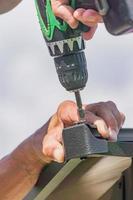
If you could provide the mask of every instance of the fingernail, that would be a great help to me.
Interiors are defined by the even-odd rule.
[[[107,136],[108,138],[110,135],[109,130],[107,126],[104,124],[103,129]]]
[[[109,136],[110,134],[109,140],[113,142],[116,142],[117,141],[117,137],[118,133],[116,131],[109,129]]]
[[[120,128],[124,127],[123,126],[123,123],[122,122]]]
[[[101,120],[97,120],[94,122],[94,126],[95,124],[100,134],[105,138],[109,138],[110,137],[109,130],[105,123]]]
[[[63,162],[63,158],[61,149],[60,148],[56,148],[53,153],[54,161],[59,162]]]

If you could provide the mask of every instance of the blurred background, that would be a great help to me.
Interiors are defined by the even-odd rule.
[[[59,83],[52,58],[50,57],[44,40],[41,33],[34,5],[34,1],[28,1],[24,0],[20,5],[10,12],[0,16],[0,158],[7,154],[23,140],[44,124],[55,111],[60,102],[69,99],[74,100],[74,96],[65,91]],[[133,127],[132,115],[133,107],[133,95],[132,91],[133,83],[133,34],[117,37],[112,36],[105,30],[104,25],[100,25],[94,38],[86,44],[86,53],[88,64],[89,79],[86,88],[82,91],[83,102],[88,103],[111,100],[115,102],[120,110],[126,114],[126,118],[125,127]]]

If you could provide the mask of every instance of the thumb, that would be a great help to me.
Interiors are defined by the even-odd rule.
[[[53,160],[60,163],[64,161],[64,149],[62,143],[62,127],[58,125],[58,126],[53,127],[53,128],[51,127],[48,131],[48,132],[45,136],[43,140],[43,152],[44,156],[48,159],[46,160],[51,160],[51,161]]]
[[[55,138],[54,138],[50,135],[46,135],[43,141],[43,153],[45,157],[45,159],[52,161],[52,160],[60,163],[64,161],[64,149],[62,143],[61,143]]]

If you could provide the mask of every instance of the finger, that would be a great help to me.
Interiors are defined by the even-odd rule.
[[[113,114],[111,108],[108,107],[107,102],[106,103],[104,102],[100,102],[98,103],[90,104],[85,106],[85,110],[87,110],[94,113],[96,116],[100,117],[106,122],[107,126],[114,130],[118,131],[118,125],[114,115]]]
[[[85,109],[90,111],[94,113],[97,116],[103,119],[105,122],[107,126],[109,131],[110,137],[111,140],[115,141],[117,140],[117,136],[119,131],[119,127],[118,126],[117,121],[114,116],[112,112],[108,107],[106,103],[102,102],[99,103],[93,104],[91,104],[86,106]]]
[[[94,10],[88,9],[89,10],[85,10],[85,12],[83,14],[83,19],[84,23],[86,21],[88,21],[88,24],[90,22],[91,23],[95,23],[96,24],[101,22],[102,21],[102,17],[101,16],[98,12]]]
[[[121,118],[121,129],[124,123],[126,118],[124,114],[125,113],[120,112]]]
[[[80,8],[81,9],[77,9],[74,13],[74,17],[80,21],[84,24],[90,27],[91,27],[90,30],[90,31],[83,33],[83,37],[85,40],[89,40],[92,39],[92,38],[94,35],[97,28],[97,22],[98,24],[101,20],[101,17],[96,11],[92,10],[87,10]]]
[[[58,1],[60,0],[57,1],[53,0],[52,2],[51,0],[52,8],[53,10],[55,15],[60,18],[67,22],[71,28],[76,28],[78,25],[78,21],[74,18],[73,13],[74,13],[74,9],[68,5],[68,1],[66,0],[62,0]]]
[[[79,121],[79,119],[77,109],[77,104],[76,106],[75,102],[71,101],[63,101],[65,102],[61,103],[57,111],[58,119],[59,117],[65,126],[72,125],[74,123]]]
[[[45,137],[44,136],[43,145],[43,153],[47,161],[48,160],[53,160],[59,162],[63,162],[64,160],[64,149],[62,143],[62,132],[64,127],[62,121],[60,120],[59,119],[56,114],[51,118],[48,129],[48,131]]]
[[[98,131],[102,136],[102,137],[107,138],[109,138],[110,137],[109,132],[109,130],[104,120],[101,118],[97,116],[91,112],[90,111],[86,111],[85,113],[85,117],[86,123],[87,123],[92,126],[96,126],[96,127]]]
[[[116,119],[112,113],[111,111],[106,109],[107,110],[103,110],[99,112],[97,112],[98,116],[100,116],[105,122],[109,130],[110,140],[115,141],[117,141],[117,136],[119,131],[118,124]]]
[[[97,25],[93,27],[91,27],[90,31],[82,33],[83,35],[84,40],[88,40],[92,39],[96,31],[97,27]]]
[[[94,10],[88,9],[89,10],[82,9],[84,8],[80,8],[76,10],[75,10],[73,14],[74,17],[79,21],[86,25],[90,26],[94,25],[93,26],[100,22],[101,22],[102,17]]]
[[[106,102],[106,103],[108,107],[112,112],[116,120],[117,120],[118,128],[119,130],[121,128],[125,120],[124,114],[121,114],[118,109],[115,103],[111,101],[110,101]]]
[[[62,144],[62,133],[64,126],[61,126],[63,125],[59,123],[55,128],[54,126],[51,130],[47,129],[49,130],[47,134],[48,136],[53,138],[53,139],[58,141],[58,142]]]
[[[46,158],[50,160],[53,160],[59,162],[59,163],[64,161],[64,150],[63,146],[54,135],[55,134],[48,134],[44,137],[43,144],[43,153]],[[57,135],[56,133],[55,135]]]
[[[53,160],[59,163],[65,162],[64,161],[64,150],[63,146],[59,143],[58,142],[55,149],[54,149],[52,157],[55,159]]]

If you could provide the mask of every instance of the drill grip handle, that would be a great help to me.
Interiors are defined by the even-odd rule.
[[[57,34],[55,34],[56,30],[58,30],[58,32],[66,32],[67,28],[68,30],[68,25],[62,20],[55,16],[55,15],[53,12],[51,4],[51,0],[35,0],[36,8],[37,8],[37,12],[39,19],[40,24],[43,35],[46,40],[50,41],[56,41],[56,39],[54,40],[54,36],[55,37],[59,38],[56,36],[59,35],[59,36],[61,40],[61,34]],[[95,3],[96,0],[82,0],[84,1],[78,0],[70,0],[69,3],[70,6],[74,8],[72,9],[82,8],[89,9],[93,9],[97,10]],[[79,34],[84,31],[85,32],[89,31],[89,28],[86,26],[80,23],[76,31],[80,33],[77,34],[81,35]],[[70,30],[71,34],[66,33],[62,38],[67,39],[67,34],[70,35],[70,38],[74,37],[72,35],[76,36],[74,35],[76,34],[74,31]],[[70,27],[69,29],[71,29]]]

